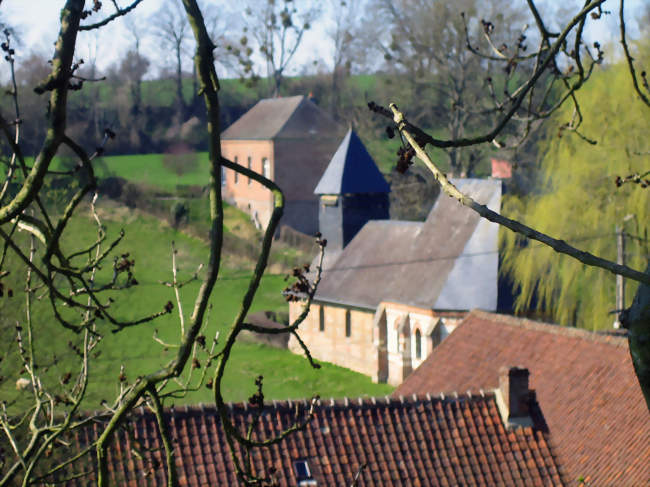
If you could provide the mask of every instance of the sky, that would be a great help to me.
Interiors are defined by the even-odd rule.
[[[17,62],[21,56],[27,56],[32,49],[50,56],[58,29],[59,12],[65,0],[0,0],[0,15],[3,21],[17,28],[21,36],[22,44],[17,51]],[[98,33],[82,33],[78,43],[77,56],[86,60],[95,59],[100,69],[106,68],[126,52],[133,44],[133,39],[124,24],[124,20],[120,19],[109,24]],[[326,10],[319,21],[315,22],[313,28],[307,32],[293,64],[297,67],[313,65],[313,61],[319,61],[321,66],[331,65],[332,45],[327,36],[327,29],[331,28],[331,17]],[[609,1],[605,6],[613,10],[612,14],[597,22],[593,22],[587,35],[589,40],[598,40],[601,44],[616,43],[618,37],[617,14],[618,2]],[[146,28],[151,18],[162,4],[162,0],[144,0],[136,9],[132,16],[136,24]],[[143,39],[142,52],[151,59],[154,66],[162,66],[167,60],[165,55],[149,35]],[[625,3],[627,16],[632,20],[632,13],[644,5],[648,0],[629,0]],[[225,1],[206,0],[206,3],[228,5],[232,8],[233,2]],[[564,5],[574,3],[578,9],[583,1],[573,0],[565,0]],[[104,0],[104,11],[111,11],[112,7],[110,0]],[[540,4],[554,5],[555,0],[539,0]],[[632,34],[638,35],[638,31],[630,20]],[[127,5],[130,0],[119,0],[121,6]],[[221,69],[220,76],[230,74]],[[314,0],[302,0],[313,4]],[[156,72],[151,72],[148,76],[155,76]],[[188,56],[188,70],[190,61]]]
[[[64,0],[0,0],[0,14],[2,21],[16,28],[20,34],[22,45],[17,54],[27,56],[30,51],[51,54],[58,31],[59,12],[65,2]],[[123,19],[118,19],[97,31],[80,33],[76,55],[86,60],[95,57],[100,68],[105,68],[116,61],[133,46],[133,39],[125,25]],[[315,22],[311,30],[307,31],[300,49],[296,54],[294,65],[312,64],[313,60],[326,60],[330,55],[330,45],[322,40],[327,37],[328,22]],[[162,0],[145,0],[127,16],[133,18],[136,24],[145,28],[162,4]],[[151,35],[143,37],[142,53],[152,60],[152,65],[158,66],[164,63],[165,57]],[[114,13],[111,1],[104,0],[102,12]],[[233,2],[226,1],[207,0],[203,3],[220,4],[230,4],[231,10]],[[119,0],[118,4],[123,7],[129,4],[132,0]],[[186,69],[190,69],[191,61],[188,57]],[[234,13],[235,17],[243,18],[243,14]],[[91,4],[91,0],[87,0],[86,4]],[[320,18],[328,18],[326,14]]]

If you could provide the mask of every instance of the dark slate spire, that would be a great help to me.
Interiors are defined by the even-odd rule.
[[[342,250],[368,221],[389,219],[389,204],[388,195],[390,188],[357,135],[350,128],[337,150],[313,193],[320,195],[319,218],[319,228],[321,233],[328,241],[328,250],[336,252]]]
[[[315,194],[325,194],[332,195],[353,194],[386,193],[390,192],[390,187],[377,167],[374,161],[355,132],[349,129],[342,142],[335,153],[314,191]]]

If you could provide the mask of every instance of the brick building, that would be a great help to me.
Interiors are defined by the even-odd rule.
[[[285,197],[285,212],[281,223],[311,236],[318,230],[318,200],[313,191],[344,134],[344,129],[325,112],[304,96],[262,99],[222,133],[222,154],[228,159],[264,175],[275,182],[283,190]],[[225,170],[224,196],[250,215],[259,227],[265,227],[269,221],[273,206],[271,193],[259,184],[233,171]]]
[[[400,384],[455,327],[470,309],[496,310],[498,295],[498,227],[450,198],[440,197],[425,222],[410,222],[390,220],[374,220],[367,223],[341,252],[334,250],[332,258],[326,261],[321,282],[308,316],[300,326],[300,335],[315,358],[334,363],[371,376],[374,381]],[[460,189],[497,212],[501,197],[501,181],[468,179],[455,181]],[[295,319],[302,311],[303,303],[294,301],[290,306],[290,319]],[[288,345],[296,354],[303,351],[293,336]]]

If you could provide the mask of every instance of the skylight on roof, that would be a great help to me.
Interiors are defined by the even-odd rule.
[[[307,460],[299,460],[294,462],[294,469],[298,480],[303,480],[311,478],[311,473],[308,464]]]

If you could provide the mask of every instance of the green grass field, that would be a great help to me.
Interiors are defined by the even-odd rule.
[[[207,175],[209,171],[209,161],[207,152],[199,152],[198,157],[198,163],[194,169],[179,176],[163,165],[163,154],[150,154],[107,156],[102,157],[101,161],[98,165],[97,176],[102,177],[110,175],[122,177],[132,182],[158,188],[166,192],[173,193],[181,186],[204,186],[208,184]],[[393,140],[366,137],[364,143],[381,171],[386,174],[391,171],[397,160],[396,152],[399,147],[399,141]]]
[[[159,283],[171,279],[170,241],[175,241],[178,252],[179,280],[187,279],[207,257],[207,243],[176,231],[152,217],[112,205],[103,209],[110,239],[116,237],[122,227],[126,234],[118,252],[128,252],[135,261],[135,274],[140,284],[124,292],[115,292],[114,314],[121,319],[140,317],[161,310],[168,300],[174,301],[173,290]],[[372,384],[369,378],[342,368],[327,364],[320,370],[312,370],[304,358],[286,351],[249,343],[238,343],[227,370],[224,392],[227,400],[243,401],[254,392],[254,378],[262,373],[265,377],[265,394],[268,399],[304,398],[316,394],[326,397],[381,395],[391,392],[390,386]],[[174,348],[166,349],[151,338],[155,329],[165,342],[176,343],[180,335],[176,305],[173,313],[147,323],[113,334],[111,324],[102,321],[98,330],[105,336],[97,350],[101,355],[92,365],[90,382],[84,409],[96,409],[102,399],[110,400],[119,388],[118,375],[123,364],[129,380],[155,370],[173,357]],[[59,393],[58,377],[77,369],[77,359],[68,346],[68,342],[78,343],[80,337],[55,323],[46,299],[41,299],[34,307],[34,328],[38,362],[43,375],[54,385],[53,392]],[[20,409],[27,398],[25,392],[16,391],[14,384],[19,375],[19,361],[16,353],[14,323],[24,323],[23,306],[24,301],[17,261],[11,257],[8,262],[15,295],[12,299],[0,299],[0,374],[4,379],[0,384],[0,397]],[[219,330],[223,339],[239,307],[250,278],[250,273],[233,268],[226,258],[211,301],[212,308],[203,333],[210,339]],[[286,285],[283,275],[266,275],[263,280],[251,310],[286,310],[286,304],[280,292]],[[93,242],[95,231],[86,209],[71,222],[66,243],[70,246]],[[193,282],[180,289],[184,315],[189,316],[199,283]],[[175,402],[209,402],[212,394],[205,387]],[[111,265],[107,265],[96,280],[98,284],[107,280]]]
[[[181,186],[204,186],[208,185],[209,161],[207,152],[199,152],[195,168],[179,176],[163,164],[163,154],[146,154],[105,156],[96,164],[98,177],[115,176],[121,177],[131,182],[157,188],[168,193],[175,193]],[[400,144],[397,139],[390,140],[385,137],[364,137],[364,143],[380,170],[385,174],[390,173],[397,160],[396,152]],[[439,155],[438,159],[445,165],[446,161],[444,154],[441,150],[436,149],[433,153]],[[58,169],[56,163],[53,168]]]
[[[164,165],[163,160],[164,154],[148,154],[109,156],[103,157],[97,165],[97,177],[103,177],[110,175],[121,177],[132,182],[158,188],[166,192],[175,192],[179,186],[204,186],[208,185],[209,161],[207,152],[201,152],[196,155],[198,160],[192,170],[178,175]]]
[[[134,183],[142,185],[168,193],[174,194],[184,186],[195,186],[203,187],[208,184],[209,166],[208,152],[197,152],[196,157],[196,162],[191,169],[179,175],[169,168],[165,166],[163,162],[164,154],[143,154],[104,156],[94,161],[95,174],[99,178],[114,176],[120,177]],[[54,158],[49,169],[54,171],[69,170],[69,159]],[[5,166],[0,166],[0,176],[5,176]],[[27,157],[26,161],[30,166],[33,162],[33,157]]]

